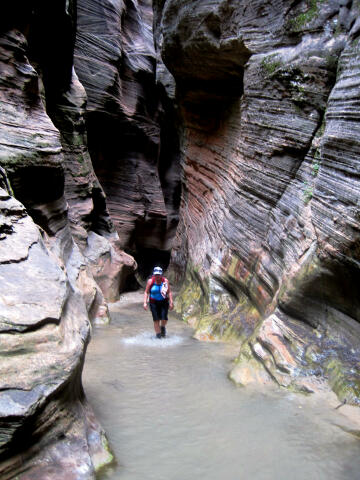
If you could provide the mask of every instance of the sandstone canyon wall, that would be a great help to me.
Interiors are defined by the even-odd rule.
[[[313,391],[331,386],[343,402],[360,403],[359,294],[360,267],[359,232],[359,157],[360,145],[359,116],[360,4],[355,1],[293,1],[173,0],[155,0],[154,5],[157,44],[163,60],[176,82],[176,99],[183,121],[181,133],[182,194],[179,225],[171,263],[179,278],[187,271],[177,306],[197,328],[199,338],[240,338],[242,345],[237,364],[231,375],[237,383],[246,384],[256,380],[267,382],[270,378],[280,385],[302,391]]]
[[[114,301],[136,266],[132,252],[145,276],[155,260],[166,266],[179,219],[171,263],[175,278],[184,281],[177,306],[197,329],[198,338],[241,340],[241,350],[231,377],[240,384],[273,381],[282,386],[308,392],[331,386],[343,402],[360,403],[359,348],[359,92],[359,2],[346,0],[247,1],[216,0],[131,0],[23,1],[7,2],[8,10],[0,18],[0,275],[3,287],[0,298],[1,372],[0,397],[0,478],[94,478],[96,468],[111,459],[104,434],[87,403],[81,386],[81,370],[91,329],[89,320],[107,320],[107,301]]]
[[[107,211],[104,193],[94,172],[87,147],[85,113],[86,94],[73,68],[73,54],[75,38],[76,6],[73,2],[9,2],[1,17],[0,26],[0,127],[1,207],[0,277],[2,284],[0,303],[1,364],[0,405],[0,478],[72,479],[94,478],[96,469],[112,459],[103,430],[94,417],[82,390],[81,373],[87,344],[90,338],[90,320],[108,322],[107,302],[116,300],[128,274],[135,271],[135,260],[120,249],[120,240]]]
[[[178,221],[179,193],[179,180],[178,143],[176,130],[173,125],[175,117],[171,104],[155,80],[155,54],[152,30],[152,2],[148,0],[111,1],[107,0],[78,0],[78,23],[75,54],[75,69],[87,93],[87,126],[90,152],[96,173],[107,196],[107,205],[120,239],[120,245],[135,255],[142,273],[149,274],[155,261],[167,266],[172,241]]]
[[[175,109],[162,84],[157,84],[155,74],[156,62],[152,31],[152,1],[121,0],[19,1],[8,2],[0,19],[0,126],[1,208],[0,267],[4,294],[0,298],[1,367],[0,404],[0,478],[93,478],[96,470],[112,459],[104,433],[86,402],[81,382],[82,365],[91,330],[90,321],[105,322],[109,320],[107,302],[116,301],[124,287],[135,284],[131,278],[138,267],[134,259],[123,250],[133,253],[139,260],[140,274],[147,275],[154,262],[167,266],[177,223],[180,198],[179,151]]]

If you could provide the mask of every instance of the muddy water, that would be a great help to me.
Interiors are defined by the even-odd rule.
[[[86,394],[106,432],[117,461],[117,466],[108,470],[101,478],[115,480],[246,480],[360,479],[360,441],[339,427],[343,420],[341,411],[308,397],[279,391],[257,392],[237,387],[226,378],[235,354],[234,347],[221,344],[198,342],[192,338],[192,330],[182,322],[173,318],[168,323],[169,337],[165,340],[154,339],[150,314],[142,310],[142,297],[137,293],[129,295],[113,307],[111,326],[94,329],[93,338],[88,350],[83,379]]]

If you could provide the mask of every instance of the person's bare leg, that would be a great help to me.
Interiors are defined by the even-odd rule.
[[[166,328],[165,328],[167,324],[167,320],[162,320],[160,321],[161,331],[161,336],[165,337],[166,335]]]
[[[154,329],[156,334],[160,334],[161,331],[160,326],[160,321],[156,321],[152,322],[154,323]]]

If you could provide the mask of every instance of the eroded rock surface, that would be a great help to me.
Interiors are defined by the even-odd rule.
[[[104,433],[87,402],[82,389],[81,374],[87,344],[90,338],[90,320],[108,322],[107,300],[117,300],[125,276],[136,267],[134,259],[120,250],[119,240],[106,209],[105,196],[93,170],[87,150],[84,118],[85,92],[72,68],[74,32],[73,4],[40,5],[27,2],[23,9],[10,8],[0,20],[0,163],[1,167],[0,236],[0,274],[3,287],[0,297],[1,374],[0,397],[0,477],[30,479],[64,478],[68,479],[95,478],[95,470],[112,459]],[[102,239],[100,243],[92,240],[96,236]]]
[[[0,478],[14,478],[17,474],[24,478],[74,478],[92,478],[94,473],[96,453],[104,462],[109,455],[104,448],[106,441],[104,433],[86,402],[81,385],[81,372],[85,351],[90,335],[90,324],[82,292],[74,280],[81,267],[78,260],[74,262],[77,247],[73,245],[73,251],[64,262],[56,256],[56,248],[47,249],[39,230],[27,213],[23,205],[12,197],[6,189],[0,188],[1,239],[0,246],[0,277],[3,288],[0,298],[1,371],[0,416]]]
[[[153,21],[150,1],[79,0],[75,2],[8,2],[7,15],[0,16],[0,161],[1,169],[0,210],[0,276],[4,287],[0,296],[1,375],[0,396],[0,476],[4,478],[69,479],[94,478],[96,468],[110,459],[104,435],[84,397],[81,384],[81,369],[90,332],[89,318],[107,321],[107,301],[115,301],[126,277],[136,266],[134,259],[121,249],[126,248],[141,257],[143,274],[160,258],[166,264],[177,224],[180,193],[178,160],[180,156],[182,187],[180,219],[171,263],[177,279],[186,278],[177,305],[197,330],[197,337],[212,340],[223,338],[241,341],[241,350],[231,377],[240,384],[274,381],[284,387],[307,392],[333,388],[341,400],[355,405],[360,403],[359,350],[359,83],[359,3],[348,1],[315,2],[204,0],[154,0],[155,52],[151,30]]]
[[[188,269],[178,306],[198,328],[198,334],[210,338],[237,337],[243,342],[237,369],[241,369],[241,360],[250,362],[245,378],[254,367],[265,368],[263,379],[270,377],[281,385],[310,391],[326,380],[342,400],[356,404],[360,403],[359,348],[359,177],[359,86],[358,82],[359,50],[359,5],[355,2],[272,2],[261,0],[252,2],[224,0],[192,2],[191,1],[155,1],[158,45],[166,66],[175,77],[178,103],[183,117],[182,152],[182,194],[180,218],[172,264],[179,277]]]
[[[88,95],[87,114],[87,125],[90,151],[95,170],[107,196],[107,205],[120,239],[120,246],[137,254],[141,269],[146,271],[148,256],[152,267],[156,255],[164,263],[168,263],[169,252],[177,223],[179,202],[178,147],[177,135],[169,124],[168,110],[164,103],[166,97],[155,84],[155,55],[152,31],[152,2],[148,0],[117,2],[106,0],[78,0],[77,32],[75,58],[75,69]],[[163,124],[165,128],[162,138],[161,129]],[[159,252],[164,251],[163,258]]]

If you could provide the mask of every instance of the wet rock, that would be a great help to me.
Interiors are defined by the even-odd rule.
[[[359,350],[353,333],[358,331],[359,222],[357,198],[359,187],[355,152],[358,148],[358,89],[357,75],[359,48],[353,36],[359,5],[336,2],[298,2],[290,8],[283,2],[258,1],[254,2],[202,1],[193,6],[188,0],[177,2],[155,2],[158,41],[165,64],[176,80],[177,100],[182,116],[182,194],[179,225],[172,255],[172,266],[179,278],[187,271],[178,306],[205,335],[226,336],[229,331],[243,341],[242,349],[262,364],[270,376],[281,385],[302,389],[306,377],[325,378],[342,399],[347,395],[353,403],[359,403],[357,388]],[[313,364],[304,357],[305,351],[323,349],[323,356]],[[303,338],[286,332],[296,321],[303,322]],[[333,356],[340,358],[337,374],[326,365]],[[202,300],[198,302],[192,291],[201,292]],[[281,319],[281,333],[275,320],[274,314]],[[319,331],[323,341],[317,340]]]
[[[100,452],[103,448],[101,443],[96,444],[87,439],[87,430],[96,429],[99,435],[104,435],[100,426],[96,423],[83,395],[80,378],[85,348],[91,334],[88,314],[81,290],[71,281],[76,267],[72,262],[57,257],[56,248],[48,250],[37,227],[27,213],[23,205],[12,197],[7,191],[1,190],[0,214],[1,222],[11,227],[4,230],[0,245],[0,278],[4,287],[0,302],[1,367],[0,424],[0,473],[2,478],[10,478],[17,475],[22,478],[47,478],[49,470],[57,478],[65,478],[63,470],[68,472],[69,478],[91,478],[94,473],[94,462],[91,457],[90,448]],[[53,462],[53,451],[64,452],[68,450],[67,456],[59,456],[57,462]],[[79,468],[87,473],[79,477]]]
[[[133,273],[136,268],[136,263],[133,257],[127,254],[119,248],[118,244],[117,235],[112,239],[103,237],[91,231],[88,236],[88,245],[83,254],[87,260],[94,278],[104,294],[107,302],[116,302],[119,298],[119,293],[123,290],[127,278],[130,273]]]
[[[93,228],[112,239],[106,241],[109,253],[118,239],[109,219],[102,191],[93,171],[86,148],[83,113],[85,94],[72,70],[72,48],[68,49],[67,39],[63,45],[58,30],[49,28],[52,15],[64,19],[62,34],[68,34],[72,3],[68,1],[65,11],[56,9],[25,8],[19,16],[2,17],[0,33],[0,165],[0,274],[4,287],[0,302],[1,367],[0,460],[0,477],[5,478],[94,478],[96,468],[111,460],[104,433],[87,404],[81,384],[81,372],[91,328],[89,318],[107,320],[106,285],[103,293],[93,277],[89,263],[81,252],[84,248],[101,271],[101,261],[88,245],[87,238]],[[110,268],[111,258],[105,268],[114,270],[124,268],[119,257]],[[62,49],[56,62],[50,61],[50,53],[55,54],[60,45]],[[101,199],[101,209],[93,200],[96,195]],[[111,296],[121,283],[113,282]],[[131,270],[135,262],[125,258]],[[47,24],[41,22],[49,15]]]

